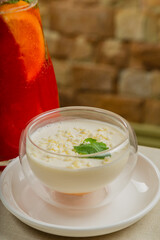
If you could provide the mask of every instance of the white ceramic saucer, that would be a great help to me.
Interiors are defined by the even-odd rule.
[[[28,184],[22,172],[18,158],[11,162],[3,172],[1,176],[0,188],[1,192],[1,199],[6,208],[14,215],[23,222],[32,227],[48,233],[64,236],[77,237],[97,236],[114,232],[127,227],[140,219],[154,207],[160,198],[160,175],[159,171],[148,158],[139,153],[137,165],[130,182],[120,195],[111,203],[103,207],[92,210],[69,210],[59,209],[48,204],[42,200],[36,195]]]

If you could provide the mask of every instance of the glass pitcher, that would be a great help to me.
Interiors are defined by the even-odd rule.
[[[43,32],[38,4],[38,0],[25,0],[21,1],[17,0],[0,0],[0,163],[5,165],[6,160],[12,159],[18,156],[19,146],[19,140],[22,129],[26,127],[26,123],[35,116],[45,111],[59,107],[58,92],[54,71],[47,47],[44,37]]]

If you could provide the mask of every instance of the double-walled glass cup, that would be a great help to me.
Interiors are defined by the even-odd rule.
[[[86,107],[66,107],[46,112],[39,115],[30,122],[22,134],[20,145],[20,160],[23,171],[33,189],[42,199],[51,204],[58,207],[68,208],[83,209],[95,208],[111,202],[122,190],[129,183],[137,161],[137,144],[136,137],[133,130],[127,121],[118,115],[112,112],[96,108]],[[107,127],[112,126],[123,136],[119,142],[113,147],[100,152],[84,155],[85,154],[71,155],[47,150],[42,146],[38,146],[32,137],[34,133],[47,126],[56,126],[57,122],[61,124],[72,121],[73,122],[79,120],[79,119],[85,121],[98,124],[102,124]],[[76,163],[87,160],[89,159],[90,163],[89,167],[71,168],[67,168],[62,163],[69,161]],[[105,164],[94,165],[94,161],[97,161],[97,157],[103,157],[98,160],[102,163],[104,155],[109,157]],[[57,166],[55,162],[62,162],[61,166]]]

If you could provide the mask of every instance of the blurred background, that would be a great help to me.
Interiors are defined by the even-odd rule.
[[[40,9],[45,36],[52,59],[58,85],[61,106],[65,106],[82,105],[98,107],[112,111],[119,114],[128,120],[132,125],[136,132],[139,144],[154,147],[160,147],[160,0],[58,0],[39,0]]]

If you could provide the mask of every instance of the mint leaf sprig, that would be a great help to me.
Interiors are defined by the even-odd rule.
[[[14,4],[20,1],[21,0],[9,0],[5,2],[3,3],[5,4]],[[34,0],[22,0],[28,3],[30,3]]]
[[[82,155],[86,155],[95,153],[104,151],[108,149],[109,149],[106,145],[105,143],[101,142],[97,142],[97,140],[92,138],[88,138],[84,140],[83,143],[82,143],[78,146],[74,146],[74,151]],[[111,157],[111,155],[112,154],[108,153],[102,156],[87,157],[89,158],[104,159],[106,157]]]

